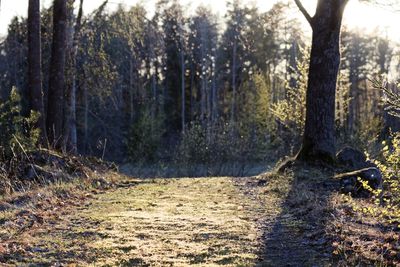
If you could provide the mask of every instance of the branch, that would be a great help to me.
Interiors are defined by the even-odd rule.
[[[368,4],[371,4],[380,7],[380,8],[394,12],[400,12],[399,4],[400,2],[397,0],[360,0],[360,2]]]
[[[299,9],[305,17],[311,26],[312,26],[313,22],[312,24],[312,18],[304,7],[302,3],[301,4],[300,0],[294,0]]]

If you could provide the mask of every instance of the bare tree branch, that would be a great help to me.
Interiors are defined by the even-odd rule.
[[[360,2],[377,6],[386,10],[394,12],[400,12],[400,0],[360,0]]]
[[[300,0],[294,0],[299,9],[305,17],[311,26],[313,25],[313,20],[312,18],[304,7]]]

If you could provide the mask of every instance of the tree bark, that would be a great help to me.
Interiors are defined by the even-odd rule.
[[[88,154],[88,145],[89,137],[88,139],[89,133],[88,125],[89,105],[89,99],[88,90],[86,82],[86,72],[84,68],[83,73],[83,92],[84,112],[84,122],[83,129],[84,135],[83,146],[83,150],[85,154]]]
[[[134,91],[134,79],[133,75],[134,70],[133,61],[133,52],[130,54],[129,65],[129,89],[128,87],[129,93],[129,122],[131,126],[134,120]],[[132,48],[131,51],[133,51],[134,50]]]
[[[54,0],[53,9],[53,37],[51,57],[49,82],[48,97],[47,126],[48,137],[50,145],[56,148],[61,149],[63,138],[64,89],[65,83],[65,76],[66,42],[67,16],[67,0]]]
[[[235,122],[236,110],[236,71],[237,67],[236,64],[237,44],[236,36],[234,36],[234,40],[232,58],[232,92],[231,111],[231,120],[232,126]]]
[[[295,0],[301,10],[309,22],[313,31],[311,53],[308,80],[306,107],[306,120],[302,147],[297,156],[297,160],[312,161],[319,160],[327,162],[333,162],[335,158],[335,105],[336,89],[340,60],[340,47],[339,42],[343,13],[348,0],[318,0],[317,9],[315,15],[311,18],[301,5],[298,0]]]
[[[182,49],[180,53],[181,61],[181,122],[182,132],[184,135],[185,131],[185,118],[186,116],[185,111],[186,107],[185,105],[186,101],[185,88],[185,58],[183,49],[183,45],[182,44]]]
[[[192,60],[190,68],[190,92],[189,90],[190,96],[190,107],[189,111],[190,115],[189,114],[190,121],[193,121],[194,119],[194,105],[195,101],[194,92],[194,64]]]
[[[72,153],[77,153],[77,141],[76,108],[76,103],[77,81],[76,72],[77,64],[76,60],[78,52],[80,34],[82,22],[83,10],[83,0],[80,0],[79,8],[78,13],[73,31],[72,47],[69,52],[69,60],[70,75],[66,93],[67,99],[66,121],[64,126],[65,130],[64,143],[65,149]]]
[[[216,54],[214,57],[214,61],[212,65],[212,94],[213,98],[212,105],[212,124],[213,126],[216,122],[218,117],[218,94],[217,79],[217,75],[215,67],[216,63]]]
[[[358,97],[358,89],[359,91],[358,84],[359,74],[356,66],[353,71],[352,65],[351,67],[350,65],[350,93],[349,108],[347,122],[347,127],[348,133],[351,137],[354,133],[354,127],[355,123],[356,109],[357,111],[356,105],[358,105],[357,101]]]
[[[42,144],[46,144],[47,140],[45,117],[44,108],[42,84],[42,71],[41,64],[42,66],[41,43],[41,34],[40,30],[41,26],[40,7],[40,0],[29,0],[28,15],[28,82],[30,89],[30,102],[31,110],[38,112],[40,115],[36,126],[41,130],[41,135],[40,140]]]
[[[185,81],[185,74],[186,70],[185,63],[185,43],[183,33],[184,35],[183,26],[184,25],[180,25],[180,54],[181,74],[181,123],[182,133],[185,134],[185,130],[186,120],[185,121],[186,113],[186,96],[185,92],[186,88]]]
[[[207,68],[206,64],[208,64],[207,61],[207,56],[205,50],[206,46],[207,46],[206,33],[205,28],[204,21],[202,21],[199,26],[200,42],[200,61],[201,59],[200,66],[200,100],[201,114],[200,118],[202,126],[205,128],[208,126],[206,120],[208,116],[207,109],[207,77],[206,72]]]

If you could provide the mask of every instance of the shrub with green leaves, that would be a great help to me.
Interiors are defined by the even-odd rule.
[[[279,100],[271,105],[270,110],[274,118],[278,123],[279,126],[277,130],[280,132],[280,136],[284,147],[292,149],[300,145],[300,140],[305,124],[306,110],[305,106],[306,102],[306,96],[308,77],[309,55],[308,49],[302,49],[302,59],[298,60],[296,65],[296,69],[292,69],[296,78],[296,82],[295,85],[289,86],[291,82],[286,81],[285,95],[284,98]]]
[[[249,162],[264,161],[268,156],[269,146],[269,142],[262,133],[249,130],[248,126],[233,125],[222,120],[211,126],[206,127],[199,123],[193,123],[183,135],[175,156],[175,161],[185,164],[215,164],[241,162]]]
[[[36,149],[38,144],[40,134],[40,130],[35,127],[40,115],[39,113],[32,111],[28,118],[21,116],[21,98],[16,88],[14,86],[11,91],[9,99],[4,103],[0,104],[0,160],[7,160],[11,158],[22,154],[23,153],[27,153]]]
[[[162,114],[152,115],[151,109],[142,110],[141,114],[136,122],[132,124],[129,131],[127,139],[127,144],[128,154],[131,161],[136,162],[151,162],[156,160],[158,151],[165,131],[163,127],[164,122]]]
[[[400,225],[400,133],[391,133],[390,144],[385,141],[382,142],[383,146],[382,153],[383,159],[380,161],[374,161],[378,166],[382,172],[384,177],[384,190],[383,201],[384,206],[380,211],[392,222],[396,222]]]
[[[353,211],[377,218],[383,223],[388,223],[397,225],[400,230],[400,133],[391,134],[390,142],[384,141],[382,143],[383,147],[381,151],[381,156],[380,160],[375,160],[374,162],[381,171],[384,179],[382,189],[373,189],[368,183],[360,178],[357,179],[362,185],[364,189],[370,192],[373,201],[369,202],[363,201],[357,201],[349,195],[345,195],[344,198],[352,207]]]
[[[370,189],[366,184],[364,187],[372,192],[375,197],[375,206],[360,207],[354,203],[354,209],[380,218],[392,223],[396,223],[400,226],[400,132],[391,132],[387,140],[383,141],[378,146],[380,149],[380,159],[375,161],[375,163],[381,171],[384,177],[383,192]],[[400,99],[400,94],[397,90],[389,89],[385,77],[380,77],[373,80],[372,81],[374,88],[383,91],[383,101],[385,104],[385,110],[391,115],[398,117],[400,117],[400,111],[399,107]],[[369,145],[370,148],[371,143]]]

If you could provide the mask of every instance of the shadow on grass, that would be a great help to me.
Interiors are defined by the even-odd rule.
[[[137,178],[166,178],[201,177],[224,177],[228,176],[235,177],[245,177],[258,175],[265,172],[270,169],[272,164],[268,164],[264,162],[248,163],[250,162],[232,162],[234,163],[212,164],[194,164],[190,165],[180,164],[161,164],[163,163],[140,165],[127,164],[120,166],[119,170],[123,174]]]
[[[319,169],[314,167],[299,166],[294,167],[292,171],[272,178],[273,179],[291,179],[282,192],[276,192],[287,195],[281,206],[282,210],[280,214],[276,217],[274,222],[265,222],[264,245],[263,251],[260,256],[260,263],[256,266],[330,266],[332,253],[331,241],[326,235],[326,226],[330,216],[329,197],[338,185],[329,178],[333,176],[333,171]]]

